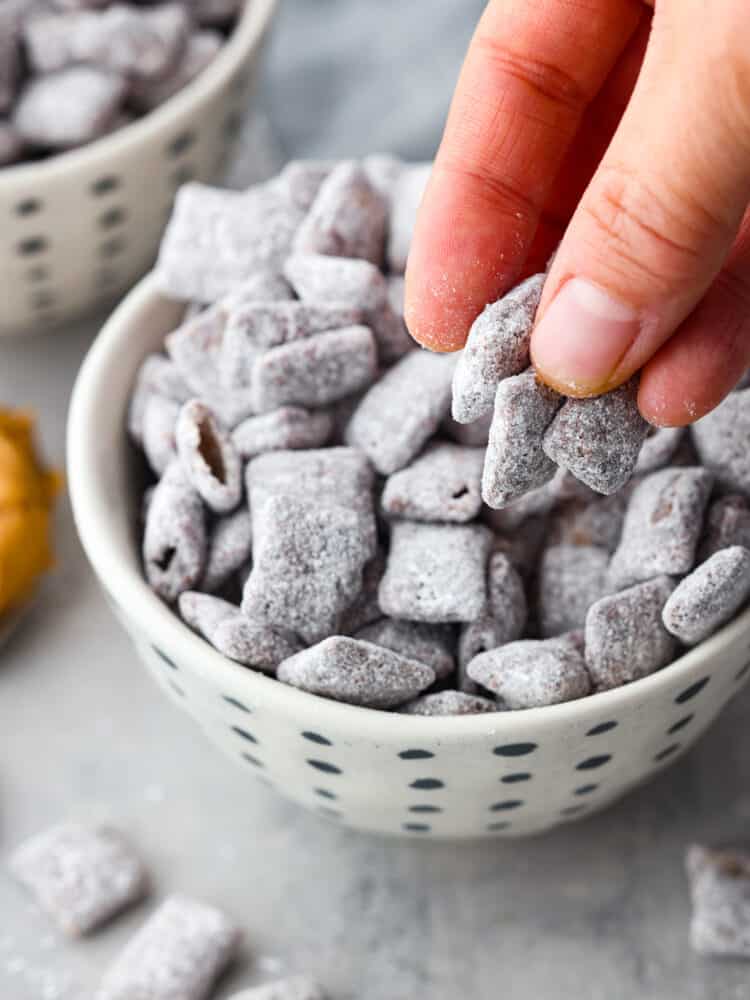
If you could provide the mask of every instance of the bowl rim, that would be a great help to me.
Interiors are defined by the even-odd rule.
[[[630,706],[669,692],[681,676],[688,687],[699,667],[720,656],[750,630],[750,607],[702,643],[689,650],[671,664],[653,674],[620,687],[556,705],[523,710],[460,716],[421,717],[355,706],[314,695],[282,683],[222,656],[205,640],[195,633],[149,588],[142,574],[123,557],[130,546],[120,547],[108,526],[117,516],[103,488],[99,468],[109,455],[127,446],[124,426],[116,441],[101,441],[96,411],[123,340],[137,338],[137,319],[158,300],[170,301],[160,294],[153,272],[142,279],[120,303],[98,335],[85,358],[73,388],[67,428],[68,479],[73,514],[82,545],[104,589],[126,609],[127,616],[168,656],[185,661],[210,686],[220,688],[225,682],[229,692],[244,688],[252,705],[254,699],[300,719],[330,717],[331,724],[370,736],[381,742],[422,737],[433,742],[465,741],[469,738],[502,738],[550,723],[574,722],[583,714],[600,713],[603,720]]]
[[[198,103],[222,85],[260,42],[269,26],[279,0],[245,0],[241,13],[232,31],[216,56],[202,72],[162,104],[142,116],[110,133],[82,146],[57,152],[42,160],[11,164],[0,168],[0,187],[14,185],[43,184],[54,180],[56,175],[75,170],[94,169],[117,157],[130,145],[154,139],[168,129],[172,121],[181,117],[194,103]]]

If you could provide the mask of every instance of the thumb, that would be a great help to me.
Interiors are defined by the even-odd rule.
[[[656,11],[644,64],[636,88],[612,142],[576,210],[549,273],[531,344],[533,362],[542,380],[569,395],[595,395],[616,387],[641,368],[693,309],[720,270],[750,199],[750,58],[742,49],[744,0],[727,0],[706,20],[702,0],[666,0]]]

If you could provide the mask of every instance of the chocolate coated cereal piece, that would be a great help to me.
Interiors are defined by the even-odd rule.
[[[323,182],[330,174],[335,165],[335,161],[323,160],[302,159],[288,162],[277,177],[276,182],[284,192],[286,196],[301,209],[307,212],[315,200]]]
[[[433,669],[437,680],[447,679],[455,670],[455,662],[451,649],[451,638],[450,629],[444,626],[384,618],[357,631],[354,637],[391,650],[409,659],[416,660],[427,665]]]
[[[228,1000],[326,1000],[325,994],[319,985],[306,976],[295,976],[248,989],[232,995]]]
[[[605,549],[594,546],[554,545],[547,548],[544,552],[540,563],[538,576],[537,611],[538,626],[543,637],[550,637],[583,627],[589,607],[607,593],[607,569],[610,556]]]
[[[503,631],[502,643],[513,641],[521,636],[527,619],[528,609],[523,583],[518,572],[506,554],[500,551],[494,551],[490,558],[488,572],[487,610],[501,627]]]
[[[493,415],[491,410],[478,419],[468,424],[460,424],[449,415],[442,421],[442,431],[456,443],[470,447],[486,447],[489,439],[489,433]]]
[[[157,477],[161,476],[176,455],[175,430],[180,409],[180,403],[173,399],[153,393],[147,401],[143,415],[142,432],[142,445],[145,456]]]
[[[223,43],[222,37],[218,32],[206,30],[192,33],[188,39],[181,57],[167,75],[157,80],[134,80],[131,84],[129,99],[133,106],[140,112],[147,112],[159,106],[197,77],[215,58]]]
[[[321,184],[315,199],[297,232],[294,242],[295,252],[316,253],[340,257],[361,258],[378,265],[382,262],[384,253],[387,207],[382,195],[373,187],[360,165],[352,161],[344,161],[335,166]]]
[[[558,469],[553,478],[543,485],[522,495],[503,508],[495,509],[490,508],[484,511],[485,518],[496,532],[513,532],[530,517],[549,514],[561,500],[566,489],[568,473],[562,469]]]
[[[365,565],[362,576],[362,587],[354,600],[341,615],[336,631],[340,634],[354,636],[364,627],[380,620],[382,615],[378,601],[378,589],[385,569],[386,559],[382,549],[378,548],[372,559]]]
[[[435,681],[434,671],[426,665],[369,642],[337,635],[328,638],[284,661],[278,666],[277,679],[312,693],[356,705],[373,708],[394,708],[413,698]]]
[[[216,395],[221,390],[217,373],[226,325],[226,314],[222,309],[215,307],[210,309],[206,309],[188,318],[165,338],[165,345],[167,352],[179,374],[194,394],[205,394]]]
[[[204,573],[200,584],[201,590],[211,593],[219,589],[230,577],[235,572],[247,563],[251,556],[252,548],[252,527],[250,511],[246,508],[241,506],[236,512],[217,519],[212,529],[208,544],[208,553]]]
[[[457,687],[465,693],[474,694],[478,693],[480,687],[468,677],[467,670],[468,664],[479,654],[498,648],[507,642],[505,626],[488,613],[483,613],[478,619],[462,626],[459,636],[458,647],[458,662]]]
[[[9,863],[10,871],[33,895],[37,903],[66,935],[78,937],[89,933],[127,907],[144,897],[148,888],[148,879],[143,865],[131,847],[118,831],[108,827],[86,827],[71,823],[56,826],[27,840],[12,853]]]
[[[745,497],[735,494],[730,494],[719,498],[710,505],[707,513],[704,536],[699,549],[699,561],[704,561],[721,549],[736,545],[740,545],[750,549],[750,507]]]
[[[235,954],[240,938],[240,932],[231,920],[218,909],[187,897],[174,895],[166,899],[124,948],[106,974],[95,996],[96,1000],[206,1000],[213,984]]]
[[[182,403],[190,398],[191,392],[174,363],[164,355],[155,353],[147,356],[139,368],[129,403],[127,422],[128,432],[135,442],[141,444],[143,437],[143,422],[147,405],[153,395],[158,395]]]
[[[717,849],[692,844],[687,850],[685,860],[692,905],[692,918],[690,928],[691,947],[700,954],[723,957],[750,958],[750,854],[746,849],[730,847]]]
[[[192,589],[201,577],[206,559],[206,536],[203,504],[199,495],[188,480],[179,461],[173,461],[155,488],[148,508],[143,541],[143,556],[146,575],[150,585],[165,601],[174,602],[183,591]]]
[[[634,475],[643,475],[664,467],[671,462],[686,432],[686,427],[665,427],[661,428],[651,427],[641,447],[634,470]]]
[[[461,423],[469,423],[479,418],[492,407],[498,385],[503,379],[518,374],[529,366],[529,345],[534,318],[540,298],[545,275],[539,274],[529,278],[496,302],[486,307],[472,325],[464,348],[460,355],[454,376],[452,414],[454,419]]]
[[[325,444],[332,434],[334,421],[330,412],[324,410],[312,411],[297,406],[284,406],[265,414],[247,419],[235,427],[232,433],[233,442],[242,459],[246,460],[268,451],[287,449],[291,450],[317,448]]]
[[[188,6],[195,20],[202,25],[213,25],[222,26],[238,15],[242,7],[243,0],[187,0]]]
[[[220,423],[208,407],[198,400],[191,400],[182,405],[177,422],[175,437],[179,458],[186,476],[210,509],[217,513],[229,513],[238,506],[242,497],[243,480],[243,469],[240,457],[229,433]]]
[[[732,618],[750,595],[750,550],[740,546],[734,546],[717,552],[681,581],[670,596],[663,610],[663,622],[668,631],[686,645],[696,645]]]
[[[476,517],[481,507],[480,485],[484,451],[479,448],[466,448],[453,444],[435,444],[405,468],[387,478],[381,500],[382,508],[386,515],[419,521],[466,522]]]
[[[379,589],[379,603],[384,614],[396,618],[427,622],[471,622],[483,612],[487,595],[486,570],[492,534],[482,525],[441,525],[394,521],[386,570]]]
[[[91,66],[79,65],[69,67],[58,72],[32,79],[23,90],[14,109],[12,122],[20,135],[26,142],[36,146],[64,149],[84,144],[106,133],[117,114],[126,92],[126,84],[123,77]]]
[[[238,295],[232,299],[227,309],[227,322],[220,366],[224,371],[227,363],[225,357],[227,346],[226,341],[230,336],[238,338],[238,350],[250,355],[324,332],[332,331],[359,324],[362,318],[361,311],[349,306],[333,304],[325,305],[295,301],[261,302],[250,300],[241,302]],[[223,384],[231,386],[234,382],[229,378],[223,377]]]
[[[274,673],[279,663],[299,651],[303,647],[293,633],[286,629],[272,628],[266,624],[252,620],[244,615],[236,613],[222,620],[215,629],[211,641],[215,648],[225,656],[242,664],[267,673]]]
[[[518,375],[504,379],[498,386],[495,398],[494,413],[489,435],[482,485],[482,498],[491,508],[501,508],[532,490],[541,487],[554,477],[557,467],[542,449],[542,440],[547,428],[564,401],[560,395],[538,382],[533,371],[529,370]]]
[[[25,147],[24,141],[14,126],[9,122],[0,119],[0,166],[8,165],[15,162],[20,159]]]
[[[450,407],[451,379],[455,362],[452,356],[413,351],[399,361],[367,392],[351,418],[344,436],[348,443],[363,450],[378,471],[384,475],[390,475],[408,464],[438,427]]]
[[[701,461],[705,467],[715,473],[717,485],[724,490],[750,494],[750,450],[747,445],[750,434],[750,388],[729,394],[718,407],[691,426],[692,438]]]
[[[502,710],[496,701],[485,697],[454,690],[444,690],[420,696],[403,706],[400,711],[405,714],[428,717],[478,714]]]
[[[499,697],[504,705],[511,709],[526,709],[547,706],[577,699],[590,694],[591,684],[581,653],[566,636],[543,640],[520,640],[478,655],[468,664],[467,673],[470,678]]]
[[[589,502],[573,501],[564,505],[551,516],[547,541],[552,545],[597,546],[605,549],[611,553],[616,549],[620,539],[626,509],[629,498],[629,492],[627,487],[608,497],[599,497]]]
[[[253,401],[257,412],[268,412],[288,403],[316,407],[332,403],[372,383],[377,373],[377,352],[374,338],[369,328],[362,326],[351,326],[342,329],[316,335],[268,350],[255,360],[251,376]]]
[[[614,688],[649,675],[670,663],[677,653],[677,642],[663,626],[662,611],[669,596],[674,589],[674,583],[668,576],[659,576],[612,595],[603,597],[589,608],[586,618],[585,633],[585,652],[586,664],[595,686],[599,690]]]
[[[315,505],[313,497],[301,499],[285,494],[273,496],[256,509],[255,492],[250,496],[253,511],[254,563],[243,592],[242,610],[249,617],[277,628],[289,628],[311,643],[335,631],[339,617],[354,600],[361,588],[363,567],[374,554],[374,535],[372,517],[333,503],[326,505]]]
[[[395,273],[404,273],[415,226],[417,211],[432,169],[431,162],[422,164],[402,165],[392,189],[388,231],[388,269]]]
[[[555,462],[591,488],[605,495],[612,494],[624,486],[632,474],[649,427],[637,408],[638,379],[635,377],[617,389],[595,398],[568,399],[553,420],[544,437],[544,451]]]
[[[626,513],[620,543],[612,558],[609,570],[610,582],[615,589],[662,574],[682,575],[690,571],[695,563],[696,546],[700,537],[704,510],[712,487],[713,477],[705,468],[667,468],[650,474],[634,488]]]
[[[222,305],[227,313],[251,303],[267,304],[295,300],[294,290],[279,271],[270,267],[257,269],[222,299]]]
[[[178,601],[178,610],[184,622],[195,631],[202,635],[208,642],[213,642],[213,637],[218,625],[226,619],[238,616],[239,610],[237,606],[225,600],[208,594],[195,591],[186,591],[180,594]]]

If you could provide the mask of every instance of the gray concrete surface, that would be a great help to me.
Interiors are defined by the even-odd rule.
[[[691,955],[687,942],[688,903],[682,868],[682,851],[689,841],[743,838],[750,822],[750,688],[743,692],[694,752],[608,813],[532,841],[450,846],[384,842],[349,833],[286,804],[205,743],[202,733],[163,698],[141,667],[99,592],[77,542],[66,503],[59,515],[60,566],[24,628],[0,654],[0,861],[22,838],[63,818],[109,819],[132,833],[156,877],[155,897],[171,891],[191,892],[226,907],[246,929],[246,955],[216,994],[223,1000],[236,989],[288,971],[310,971],[326,985],[333,1000],[496,1000],[633,1000],[743,1000],[750,997],[750,965],[708,962]],[[274,38],[266,79],[274,88],[265,101],[276,126],[279,147],[286,155],[363,153],[379,146],[419,157],[434,147],[462,49],[480,4],[449,0],[288,0]],[[64,944],[16,886],[0,871],[0,997],[4,1000],[90,1000],[102,970],[153,904],[142,906],[88,942]],[[0,345],[0,399],[36,408],[48,457],[62,465],[65,413],[76,368],[97,326],[96,320],[62,333]],[[260,132],[248,134],[238,180],[272,155],[251,147]]]

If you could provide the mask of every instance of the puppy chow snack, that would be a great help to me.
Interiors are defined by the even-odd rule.
[[[169,466],[155,488],[148,507],[143,540],[143,557],[146,574],[150,585],[163,599],[170,603],[175,601],[183,591],[192,589],[198,582],[204,569],[206,554],[206,515],[200,495],[189,481],[179,461],[175,460]]]
[[[699,558],[702,562],[721,549],[737,545],[750,549],[750,506],[746,498],[737,494],[728,494],[719,497],[711,503],[707,511],[704,532],[699,551]]]
[[[247,563],[252,553],[252,523],[250,513],[246,506],[241,506],[237,511],[217,518],[212,526],[207,542],[207,554],[200,586],[203,592],[210,594],[220,589],[230,577]]]
[[[719,406],[693,425],[691,429],[692,439],[701,462],[713,473],[719,486],[726,492],[736,492],[747,496],[750,492],[750,453],[747,447],[748,435],[750,431],[750,389],[743,389],[729,394]]]
[[[232,440],[242,459],[246,461],[267,451],[312,449],[324,445],[332,435],[334,428],[334,418],[329,410],[310,410],[297,406],[281,406],[269,412],[248,418],[237,425],[232,432]]]
[[[166,899],[129,942],[106,973],[95,996],[95,1000],[196,1000],[207,1000],[213,985],[234,956],[240,940],[240,933],[232,921],[218,909],[187,897],[174,895]]]
[[[129,102],[136,112],[142,114],[154,109],[176,94],[199,75],[215,58],[223,44],[223,36],[215,30],[200,30],[192,33],[186,41],[182,53],[166,74],[156,79],[141,80],[135,79],[131,81]]]
[[[409,659],[416,660],[431,667],[438,680],[450,678],[455,668],[455,660],[453,654],[453,638],[449,626],[429,624],[389,618],[383,618],[357,631],[354,637],[391,650]]]
[[[381,502],[384,513],[388,516],[420,521],[453,522],[464,522],[475,519],[482,506],[480,487],[484,450],[479,448],[469,448],[451,444],[438,444],[427,448],[419,458],[386,480]]]
[[[446,689],[419,697],[408,703],[399,710],[405,714],[420,716],[437,716],[479,714],[501,710],[498,703],[489,698],[460,691]]]
[[[179,459],[184,475],[198,493],[209,509],[218,514],[225,514],[235,510],[241,500],[243,487],[242,463],[231,436],[214,415],[209,408],[198,400],[190,400],[182,406],[176,423],[175,438]]]
[[[711,848],[700,845],[691,845],[686,852],[685,861],[692,905],[692,918],[690,926],[690,943],[698,954],[720,957],[750,958],[750,853],[742,847]]]
[[[91,828],[70,823],[59,825],[32,837],[14,851],[9,862],[11,872],[33,895],[37,903],[67,936],[78,937],[89,933],[127,907],[143,898],[148,888],[148,879],[142,863],[131,847],[118,831],[108,827]]]
[[[538,570],[537,593],[537,618],[540,634],[544,637],[550,637],[584,627],[588,608],[607,592],[607,569],[610,556],[605,549],[595,546],[555,545],[547,547],[541,558]]]
[[[320,986],[313,980],[305,976],[294,976],[245,990],[233,995],[228,1000],[326,1000],[326,995]]]
[[[663,610],[662,616],[665,627],[685,645],[692,646],[703,640],[732,618],[750,595],[750,550],[740,546],[734,546],[718,551],[681,581],[670,596]]]

